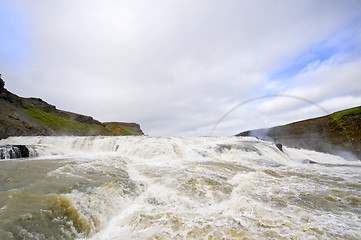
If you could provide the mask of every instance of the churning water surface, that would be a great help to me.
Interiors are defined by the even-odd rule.
[[[287,148],[282,152],[273,144],[252,138],[230,137],[142,137],[14,137],[0,141],[0,145],[25,144],[30,148],[33,157],[20,159],[6,159],[0,161],[0,239],[194,239],[361,239],[361,162],[349,161],[340,157],[311,151]]]

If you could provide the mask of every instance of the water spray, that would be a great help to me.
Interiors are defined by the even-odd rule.
[[[231,108],[224,114],[218,120],[213,127],[209,135],[213,135],[213,133],[217,126],[232,112],[238,108],[246,104],[259,99],[274,97],[284,97],[296,99],[306,102],[315,106],[320,109],[327,114],[331,113],[326,109],[317,103],[306,98],[294,95],[286,94],[266,94],[268,95],[264,95],[248,99],[236,105]],[[342,130],[344,134],[347,138],[352,150],[353,151],[354,151],[354,147],[351,140],[350,141],[350,137],[345,130],[344,126],[341,125],[338,119],[332,116],[331,117],[337,124]]]
[[[264,95],[248,99],[236,105],[229,109],[226,113],[222,115],[222,117],[218,119],[218,120],[213,127],[210,133],[210,135],[212,135],[217,126],[221,123],[220,122],[224,120],[228,115],[239,107],[253,101],[264,98],[277,97],[285,97],[297,99],[311,104],[317,107],[323,111],[327,114],[329,114],[329,111],[318,104],[306,98],[298,96],[286,94],[266,94],[268,95]]]

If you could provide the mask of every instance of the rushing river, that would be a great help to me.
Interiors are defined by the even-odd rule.
[[[340,157],[321,153],[284,147],[282,152],[272,143],[260,141],[254,138],[224,137],[17,137],[1,140],[0,145],[19,144],[27,145],[30,150],[30,158],[0,160],[0,239],[181,239],[361,239],[361,161],[347,161]]]

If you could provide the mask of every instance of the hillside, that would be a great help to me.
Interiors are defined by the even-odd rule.
[[[139,125],[135,123],[123,123],[113,122],[112,124],[99,122],[91,117],[65,111],[59,110],[54,106],[47,103],[39,98],[22,98],[10,92],[4,88],[5,82],[0,77],[0,139],[6,138],[10,136],[22,136],[45,135],[51,135],[49,136],[60,135],[91,136],[100,135],[110,136],[129,135],[144,135]]]
[[[361,159],[361,106],[344,110],[325,116],[284,125],[271,128],[247,131],[236,135],[237,136],[254,136],[264,140],[268,140],[283,144],[285,146],[301,148],[336,154],[342,154],[346,152],[352,152],[357,158]]]

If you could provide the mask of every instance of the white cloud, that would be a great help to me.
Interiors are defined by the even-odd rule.
[[[314,62],[301,73],[289,79],[269,79],[273,72],[285,65],[286,60],[298,55],[310,46],[323,41],[333,34],[350,25],[359,28],[361,8],[357,1],[215,1],[111,1],[73,1],[17,1],[16,6],[26,13],[30,47],[27,62],[18,67],[4,61],[3,73],[8,89],[22,96],[37,96],[65,110],[91,115],[102,121],[132,121],[140,123],[145,133],[157,135],[206,135],[216,121],[231,107],[248,98],[269,93],[286,92],[322,102],[330,96],[353,96],[356,100],[361,89],[350,86],[360,79],[359,53],[353,50],[344,55],[337,55],[339,63],[323,62]],[[291,107],[280,107],[289,103],[287,99],[273,99],[259,106],[259,102],[234,112],[217,128],[217,134],[235,134],[241,129],[257,125],[253,119],[264,113],[272,119],[281,119],[273,106],[266,111],[266,106],[276,103],[277,108],[287,112]],[[355,38],[360,40],[361,33],[356,31]],[[277,121],[261,120],[259,124],[265,121],[270,124]],[[350,103],[345,102],[344,107],[348,107]]]

